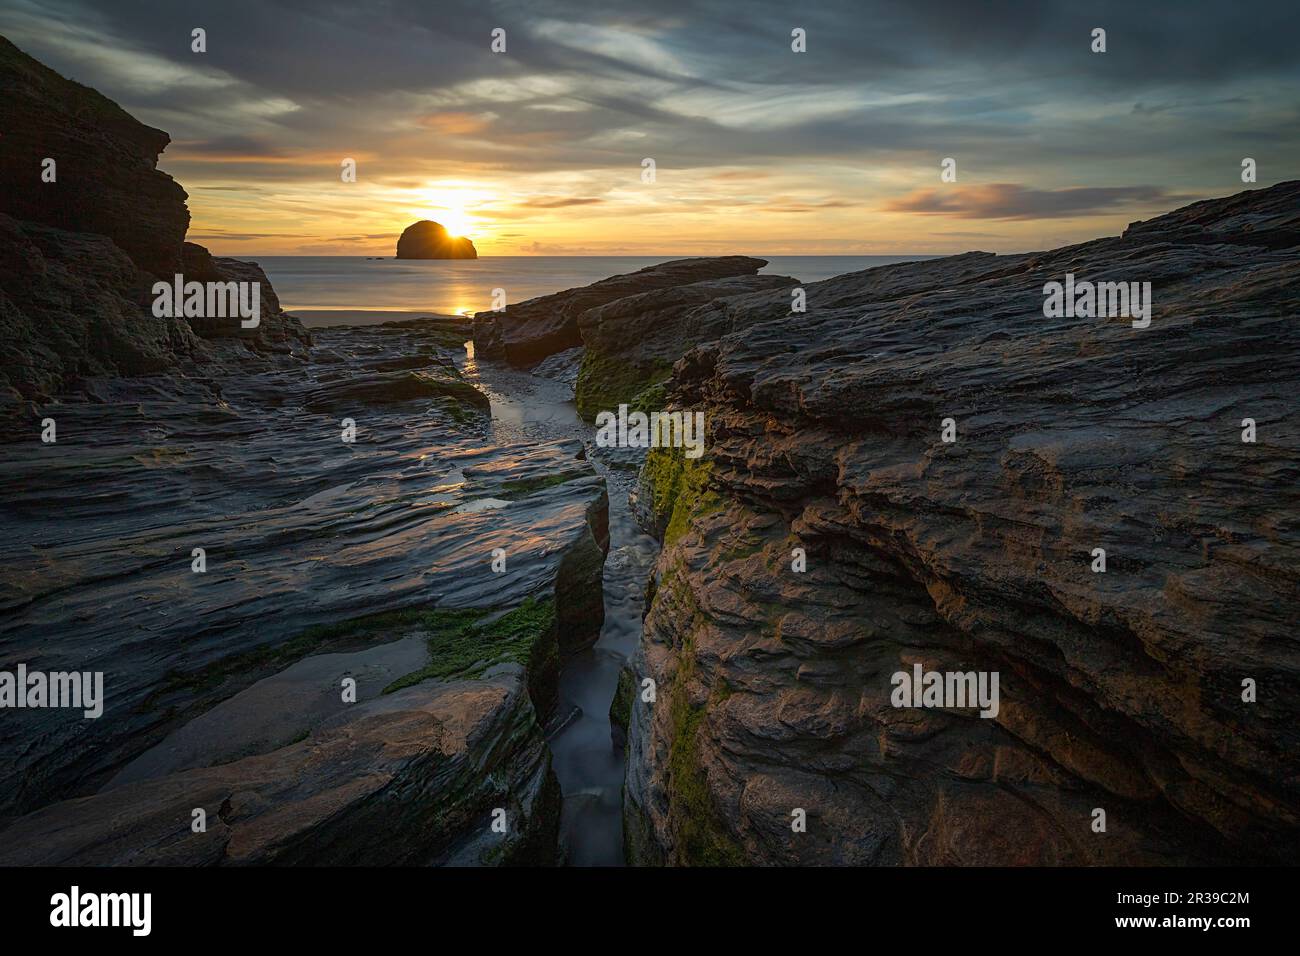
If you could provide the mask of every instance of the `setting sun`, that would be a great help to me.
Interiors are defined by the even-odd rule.
[[[436,207],[428,217],[442,224],[452,237],[459,237],[468,235],[470,231],[472,222],[471,217],[462,209],[442,207]]]
[[[421,218],[427,218],[442,224],[453,237],[472,237],[480,224],[471,209],[491,202],[488,193],[468,183],[457,181],[445,181],[430,184],[416,194],[416,202],[409,211]]]

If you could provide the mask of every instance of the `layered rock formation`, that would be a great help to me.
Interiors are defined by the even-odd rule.
[[[747,275],[706,281],[630,295],[582,312],[578,321],[584,348],[581,367],[575,384],[575,395],[579,412],[590,421],[602,410],[614,410],[621,402],[649,410],[662,405],[662,384],[669,378],[673,363],[691,346],[717,338],[746,324],[751,314],[745,306],[744,295],[762,290],[787,289],[799,285],[794,277]]]
[[[25,818],[7,833],[0,860],[5,865],[395,865],[507,863],[547,864],[554,860],[559,794],[549,767],[549,758],[517,666],[478,680],[443,683],[428,682],[355,706],[301,740],[271,752],[212,767],[199,767],[109,790],[100,795],[53,806]],[[501,807],[515,826],[498,839],[492,840],[492,808]],[[206,812],[205,828],[198,833],[186,823],[198,809]],[[447,840],[453,834],[464,835],[460,843]]]
[[[399,238],[396,249],[396,259],[477,259],[477,253],[471,240],[465,237],[452,237],[441,224],[427,220],[421,220],[407,227]]]
[[[149,374],[241,359],[246,354],[270,352],[301,358],[311,338],[296,319],[281,310],[266,276],[255,265],[210,256],[203,247],[183,241],[189,221],[185,191],[155,165],[169,138],[166,133],[141,124],[103,95],[59,76],[0,37],[0,307],[0,420],[21,412],[31,414],[57,394],[83,388],[86,380],[102,376]],[[177,273],[199,282],[261,282],[262,310],[258,328],[243,329],[238,318],[172,318],[152,315],[152,285],[159,279],[171,281]],[[42,179],[46,157],[55,161],[53,182]]]
[[[501,312],[478,312],[473,319],[473,336],[477,356],[490,359],[501,358],[518,367],[528,367],[555,353],[582,345],[579,318],[589,310],[637,294],[736,276],[753,276],[768,263],[764,260],[741,256],[678,259],[645,268],[633,273],[614,276],[586,286],[507,305]]]
[[[635,677],[657,682],[657,703],[631,700],[625,809],[628,849],[635,862],[806,864],[1166,864],[1292,861],[1300,849],[1300,649],[1293,622],[1300,591],[1300,435],[1293,392],[1300,377],[1300,182],[1191,206],[1130,228],[1122,236],[1025,256],[974,254],[868,270],[807,285],[807,314],[791,316],[784,291],[719,303],[739,329],[690,352],[676,365],[672,396],[707,415],[709,446],[699,462],[652,450],[640,494],[648,525],[664,539]],[[1074,280],[1151,282],[1154,306],[1148,328],[1126,317],[1045,318],[1044,284]],[[894,707],[894,674],[924,671],[999,673],[1001,706],[991,719],[968,707]],[[807,833],[791,832],[796,809],[807,812]]]
[[[601,626],[600,574],[608,538],[605,489],[575,441],[493,444],[485,398],[461,379],[441,342],[465,340],[448,319],[320,331],[316,362],[286,364],[275,354],[197,379],[154,377],[97,383],[93,402],[68,401],[57,409],[58,444],[23,443],[0,469],[5,533],[0,541],[0,669],[103,672],[106,702],[101,719],[55,708],[9,711],[0,728],[1,863],[489,863],[554,860],[559,797],[542,731],[554,708],[561,654],[594,642]],[[491,811],[507,809],[508,833],[491,831]],[[206,833],[190,830],[195,807],[209,814]],[[355,702],[344,699],[344,678],[356,680]],[[344,417],[355,423],[355,441],[345,441]],[[202,548],[205,567],[196,574],[194,548]],[[508,563],[494,570],[495,548]]]
[[[106,236],[140,268],[159,277],[181,271],[181,247],[189,222],[185,191],[171,178],[157,169],[157,159],[171,139],[164,131],[143,125],[102,94],[59,76],[0,36],[0,210],[1,214],[71,232],[85,232]],[[41,180],[46,158],[55,160],[53,183]]]

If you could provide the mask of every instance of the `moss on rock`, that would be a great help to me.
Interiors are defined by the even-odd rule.
[[[652,399],[651,389],[659,385],[671,374],[671,363],[661,359],[652,360],[648,365],[633,365],[601,355],[591,347],[584,351],[575,389],[576,404],[580,414],[586,421],[593,421],[600,411],[616,411],[619,404],[632,404],[634,400],[647,401]],[[648,406],[657,409],[661,406]]]
[[[708,460],[687,458],[681,448],[650,448],[640,478],[643,498],[650,503],[650,515],[655,533],[661,537],[665,546],[670,545],[686,531],[692,518],[710,513],[721,507],[722,498],[708,487],[713,465]]]
[[[530,598],[518,607],[488,624],[481,623],[489,612],[479,609],[434,610],[426,612],[415,622],[420,629],[426,631],[430,660],[424,667],[397,679],[383,689],[386,694],[431,678],[446,680],[477,678],[492,666],[503,663],[516,663],[526,666],[533,662],[536,646],[542,638],[552,633],[555,625],[555,610],[553,602],[538,602]]]
[[[688,639],[679,656],[680,665],[671,693],[669,706],[672,731],[668,764],[669,782],[669,822],[674,834],[675,855],[678,863],[691,866],[744,866],[747,861],[742,847],[722,824],[710,791],[707,778],[699,759],[700,737],[707,707],[692,708],[686,688],[694,672],[693,643]]]
[[[620,670],[614,696],[609,709],[609,719],[616,746],[621,750],[625,745],[635,699],[636,682],[634,674],[630,666],[625,665]]]

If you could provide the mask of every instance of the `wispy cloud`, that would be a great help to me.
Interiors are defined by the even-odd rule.
[[[1017,220],[1044,219],[1092,215],[1127,206],[1165,207],[1203,197],[1175,194],[1156,186],[1100,187],[1072,187],[1053,190],[1034,189],[1015,184],[988,184],[965,186],[949,185],[944,187],[919,189],[884,204],[884,211],[939,215],[961,219]]]
[[[595,6],[575,0],[393,0],[304,6],[297,0],[225,0],[219,8],[160,0],[5,0],[0,32],[59,71],[95,87],[174,139],[160,163],[189,190],[195,233],[261,253],[351,247],[352,252],[389,252],[401,227],[443,209],[466,217],[484,254],[584,249],[659,254],[683,250],[957,252],[974,242],[998,252],[1117,232],[1135,215],[1239,188],[1240,157],[1258,159],[1261,185],[1300,175],[1300,107],[1282,92],[1300,84],[1293,0],[1264,0],[1243,10],[1218,4],[1182,4],[1176,13],[1124,0],[1097,0],[1084,11],[1066,0],[939,0],[928,4],[833,0],[793,8],[786,0],[611,2]],[[1108,53],[1090,53],[1090,30],[1100,23],[1108,29]],[[958,158],[959,182],[939,183],[939,159]],[[508,52],[492,54],[489,35],[497,26],[507,30]],[[208,29],[208,53],[190,51],[190,29]],[[358,160],[357,183],[339,180],[342,158]],[[807,30],[807,53],[790,51],[790,30]],[[658,164],[655,183],[640,180],[646,156]],[[991,224],[975,235],[959,228],[972,219]]]

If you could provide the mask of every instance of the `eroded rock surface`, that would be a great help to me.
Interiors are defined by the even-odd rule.
[[[578,319],[587,310],[639,293],[734,276],[752,276],[767,264],[765,260],[742,256],[725,256],[682,259],[647,267],[636,272],[614,276],[586,286],[507,305],[502,312],[478,312],[473,319],[473,332],[476,354],[483,358],[503,358],[517,367],[527,367],[553,354],[582,345]]]
[[[501,444],[492,441],[485,397],[460,378],[445,345],[466,338],[445,319],[320,331],[312,363],[270,351],[231,369],[209,366],[207,378],[117,378],[89,384],[92,401],[68,400],[48,410],[58,419],[59,442],[45,446],[33,434],[0,465],[4,534],[0,543],[0,669],[104,672],[106,703],[98,721],[61,709],[8,710],[0,730],[5,862],[493,862],[553,860],[559,809],[542,728],[555,702],[560,654],[593,642],[601,625],[600,574],[608,539],[605,489],[576,440]],[[509,808],[510,833],[493,841],[488,816],[497,805]],[[189,806],[208,809],[207,837],[191,833]],[[386,376],[416,376],[438,388],[398,389]],[[357,680],[357,703],[342,700],[342,678]],[[194,548],[203,548],[205,571],[194,573]],[[494,549],[503,549],[506,569],[493,571]]]
[[[589,421],[602,410],[615,410],[621,402],[655,409],[662,400],[662,389],[655,388],[669,378],[673,364],[693,345],[716,339],[748,323],[752,314],[746,307],[746,293],[796,287],[799,281],[787,276],[745,275],[705,281],[627,296],[588,310],[579,316],[579,329],[584,345],[582,364],[575,385],[578,409]],[[764,306],[771,297],[759,297]]]
[[[515,665],[483,679],[447,683],[428,682],[352,706],[302,740],[271,752],[212,767],[186,770],[117,787],[94,796],[55,805],[28,816],[5,832],[0,865],[379,865],[545,863],[553,858],[559,798],[546,749],[527,693],[521,666]],[[492,809],[503,807],[515,825],[507,834],[491,839]],[[196,808],[206,812],[206,829],[196,833],[189,823]]]
[[[784,292],[746,299],[747,327],[690,351],[675,368],[675,399],[706,412],[710,445],[699,463],[652,451],[643,474],[640,505],[665,543],[635,674],[658,682],[657,704],[632,704],[625,809],[629,853],[639,862],[857,864],[1167,864],[1293,861],[1300,847],[1300,646],[1293,621],[1300,596],[1300,438],[1294,391],[1300,376],[1299,182],[1196,205],[1129,228],[1123,236],[1024,256],[976,254],[877,268],[808,285],[808,314],[790,317]],[[1152,282],[1151,326],[1137,329],[1129,318],[1044,318],[1044,285],[1071,273],[1079,280]],[[1000,711],[989,720],[972,710],[892,707],[893,673],[923,669],[1000,673]],[[807,810],[807,834],[791,833],[794,809]],[[1106,572],[1093,572],[1094,548],[1106,549]],[[956,442],[940,440],[946,418],[955,422]],[[1106,811],[1106,832],[1093,832],[1096,808]],[[806,552],[807,571],[792,571],[797,548]],[[1246,418],[1258,429],[1255,442],[1242,442]],[[1245,680],[1258,688],[1255,703],[1242,701]]]

